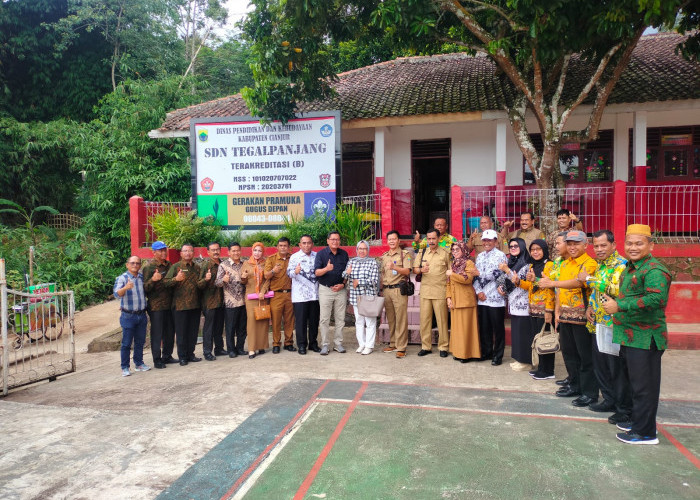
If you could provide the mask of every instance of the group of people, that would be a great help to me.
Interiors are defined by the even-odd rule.
[[[372,354],[376,344],[377,316],[364,312],[363,303],[382,294],[390,336],[389,345],[382,350],[405,358],[408,341],[408,283],[413,272],[419,282],[421,347],[418,357],[433,353],[433,324],[437,325],[439,355],[462,362],[490,360],[494,366],[502,364],[505,348],[505,307],[511,317],[512,369],[527,372],[536,380],[554,379],[555,354],[541,354],[533,367],[532,342],[538,332],[556,328],[568,377],[558,382],[557,397],[574,397],[572,405],[612,413],[608,420],[622,430],[617,439],[630,443],[657,443],[655,423],[660,383],[660,360],[666,346],[665,306],[670,284],[670,272],[650,254],[653,247],[649,226],[630,225],[624,246],[629,262],[617,253],[613,233],[607,229],[593,233],[594,260],[586,254],[588,242],[579,219],[564,208],[557,215],[559,231],[549,238],[534,226],[534,214],[525,211],[520,217],[520,229],[511,233],[507,222],[500,234],[495,231],[490,216],[481,217],[480,228],[463,243],[447,233],[447,220],[438,218],[422,240],[417,232],[412,251],[401,247],[397,230],[385,235],[389,249],[378,260],[369,256],[369,242],[359,241],[353,259],[340,246],[340,235],[335,230],[328,234],[326,247],[315,253],[311,236],[305,235],[299,240],[299,251],[290,255],[290,240],[279,238],[275,254],[266,257],[263,243],[253,243],[251,257],[243,262],[239,243],[230,244],[228,259],[221,260],[219,243],[208,244],[208,258],[196,265],[192,245],[183,245],[176,265],[166,260],[167,246],[159,241],[152,245],[154,258],[140,271],[141,259],[132,255],[126,262],[127,271],[115,280],[114,294],[120,300],[123,337],[121,352],[122,376],[130,375],[131,343],[136,371],[150,370],[143,359],[148,314],[151,324],[151,348],[155,368],[201,361],[194,352],[203,313],[203,357],[210,362],[218,356],[263,355],[269,347],[269,327],[272,323],[272,352],[291,351],[305,356],[309,350],[327,356],[332,350],[344,354],[343,335],[347,302],[353,305],[359,354]],[[599,349],[596,335],[620,345],[619,356]],[[176,343],[178,360],[172,355]],[[331,340],[331,315],[334,321]]]

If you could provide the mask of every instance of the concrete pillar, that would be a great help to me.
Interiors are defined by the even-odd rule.
[[[386,185],[385,178],[385,135],[387,131],[386,127],[375,127],[374,148],[374,164],[375,190],[377,191],[381,190]]]
[[[629,148],[630,150],[629,130],[631,123],[629,114],[618,113],[616,117],[614,136],[614,154],[613,161],[614,169],[611,180],[616,180],[629,181]]]
[[[647,146],[646,142],[647,136],[647,111],[639,111],[634,113],[633,149],[633,166],[646,166],[646,154]]]

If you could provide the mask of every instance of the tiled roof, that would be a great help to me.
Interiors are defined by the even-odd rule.
[[[299,103],[299,112],[341,109],[343,120],[499,110],[513,101],[512,85],[502,76],[498,76],[493,62],[485,56],[470,56],[463,54],[442,55],[402,58],[342,73],[335,87],[338,95],[324,102]],[[675,34],[657,34],[641,38],[631,60],[607,103],[637,103],[672,100],[700,99],[700,64],[687,61],[673,51],[683,36]],[[241,96],[239,94],[169,112],[160,132],[188,131],[190,118],[222,117],[248,115],[248,110]],[[572,93],[582,86],[591,70],[576,59],[570,67],[566,93]]]

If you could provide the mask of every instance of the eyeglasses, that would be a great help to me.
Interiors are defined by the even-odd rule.
[[[514,249],[519,248],[519,245],[515,244],[517,245],[509,245],[510,250],[511,249]]]

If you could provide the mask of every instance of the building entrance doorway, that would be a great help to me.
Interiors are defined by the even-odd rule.
[[[450,195],[450,157],[451,139],[446,139],[420,141],[418,140],[411,141],[412,170],[413,230],[417,230],[423,233],[433,226],[434,218],[443,217],[449,221]]]

